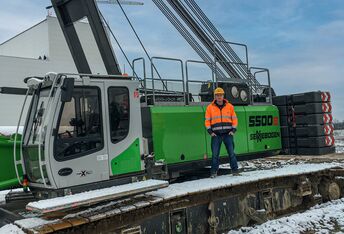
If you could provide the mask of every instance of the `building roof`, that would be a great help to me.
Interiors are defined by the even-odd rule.
[[[46,19],[51,16],[47,16],[47,18],[34,25],[25,30],[10,38],[1,43],[0,42],[0,47],[11,41],[30,30],[34,28],[47,21],[48,20]]]

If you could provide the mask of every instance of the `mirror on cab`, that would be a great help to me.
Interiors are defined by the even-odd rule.
[[[61,87],[61,102],[70,102],[72,100],[74,88],[74,79],[72,78],[65,78],[62,86]]]

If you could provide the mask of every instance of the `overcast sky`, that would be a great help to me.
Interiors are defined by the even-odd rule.
[[[227,40],[248,44],[250,56],[250,65],[270,68],[272,84],[278,95],[316,90],[329,90],[333,96],[334,117],[344,121],[344,1],[340,0],[248,0],[196,0]],[[145,6],[126,6],[125,8],[134,25],[151,55],[174,57],[180,57],[184,59],[198,59],[197,56],[165,18],[150,1],[145,0]],[[0,13],[0,42],[4,41],[45,18],[47,12],[45,7],[51,4],[49,0],[12,0],[1,2]],[[118,8],[111,5],[102,5],[101,9],[121,43],[131,59],[142,56],[143,53]],[[119,55],[120,63],[124,64],[123,56]],[[116,48],[116,54],[120,53]]]

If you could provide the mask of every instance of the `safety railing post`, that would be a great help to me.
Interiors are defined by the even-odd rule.
[[[152,105],[156,104],[155,103],[155,92],[154,77],[154,70],[153,68],[155,67],[153,63],[154,63],[154,57],[152,57],[151,60],[151,69],[152,85]]]
[[[259,73],[266,73],[267,75],[268,83],[267,87],[269,92],[269,103],[272,104],[272,93],[271,82],[269,69],[265,68],[257,67],[250,67],[250,73],[253,74],[253,78],[256,80],[257,80],[256,75]],[[254,72],[255,73],[251,72],[254,70],[258,70]],[[263,87],[263,85],[259,85],[262,87]],[[265,86],[266,88],[266,85]]]
[[[174,61],[180,63],[181,73],[181,80],[175,79],[176,80],[168,79],[162,79],[162,82],[166,81],[166,85],[162,84],[167,87],[167,82],[170,81],[172,82],[173,81],[177,82],[180,81],[182,82],[182,88],[184,100],[184,104],[186,104],[185,89],[185,81],[184,72],[183,61],[180,59],[165,57],[152,57],[151,60],[151,67],[153,90],[152,89],[153,95],[153,100],[155,103],[155,91],[154,80],[157,80],[154,78],[153,65],[155,68],[154,62],[155,60],[159,60]]]
[[[148,105],[147,100],[147,91],[146,74],[146,66],[145,59],[143,57],[137,58],[132,61],[133,75],[134,77],[135,73],[138,78],[136,71],[135,70],[135,63],[142,60],[143,68],[143,81],[144,85],[143,85],[145,97],[145,101],[146,105]]]
[[[193,63],[200,64],[205,64],[209,66],[210,64],[212,67],[213,63],[209,62],[200,61],[196,60],[188,60],[185,62],[186,80],[186,89],[188,99],[190,94],[189,83],[204,83],[204,81],[194,80],[190,80],[189,77],[189,64]],[[212,77],[211,79],[213,88],[214,90],[214,84],[213,69],[211,69],[212,71]],[[189,101],[188,102],[189,104]]]

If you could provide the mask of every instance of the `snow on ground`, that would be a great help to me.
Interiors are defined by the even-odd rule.
[[[26,234],[17,226],[12,224],[8,224],[0,228],[0,234]]]
[[[23,219],[15,221],[14,223],[20,227],[27,229],[31,229],[42,226],[43,225],[54,223],[58,221],[59,220],[44,220],[40,218],[25,218],[27,219]]]
[[[315,206],[308,210],[304,212],[295,214],[277,219],[269,221],[260,225],[255,226],[251,227],[242,227],[241,229],[231,231],[227,234],[239,234],[243,233],[250,234],[268,234],[272,233],[279,234],[286,233],[290,234],[309,233],[343,233],[344,229],[344,198],[338,200],[322,204]]]
[[[12,191],[15,192],[19,192],[24,190],[21,188],[17,189],[9,190],[4,190],[0,191],[0,205],[5,203],[6,202],[6,198],[5,200],[7,194]]]
[[[0,135],[9,136],[16,133],[17,126],[0,126]],[[20,126],[18,132],[18,133],[22,134],[23,130],[23,126]]]
[[[240,176],[236,176],[230,175],[219,176],[214,179],[209,178],[196,180],[197,181],[189,181],[181,183],[177,183],[169,185],[169,187],[161,189],[148,193],[150,195],[163,198],[164,199],[170,199],[195,193],[202,191],[214,190],[226,187],[239,185],[247,183],[255,182],[260,180],[284,176],[289,175],[297,175],[305,173],[309,173],[313,172],[327,169],[332,168],[336,166],[341,166],[337,163],[324,163],[322,164],[310,164],[288,165],[284,167],[261,171],[263,170],[249,171],[240,173]]]
[[[344,153],[344,130],[336,130],[334,133],[336,149],[337,154],[338,153]]]
[[[254,169],[255,170],[262,170],[276,168],[280,168],[289,165],[303,164],[308,162],[299,159],[291,158],[293,159],[285,160],[274,160],[262,159],[264,160],[259,159],[247,161],[242,161],[238,162],[240,170],[241,169],[247,170],[246,169],[250,170]],[[226,167],[230,168],[230,165],[228,164],[224,164],[219,167],[221,168],[226,168]]]

